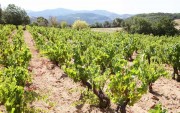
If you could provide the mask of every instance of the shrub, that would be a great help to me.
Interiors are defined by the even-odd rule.
[[[66,21],[62,21],[60,24],[60,27],[63,28],[67,28],[68,25]]]
[[[79,30],[82,29],[90,27],[89,26],[87,22],[85,21],[77,20],[73,23],[72,28],[75,29]]]

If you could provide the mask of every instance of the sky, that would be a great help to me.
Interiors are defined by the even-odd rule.
[[[4,8],[9,4],[14,4],[26,10],[39,11],[47,9],[62,8],[64,8],[76,10],[105,10],[113,12],[120,14],[132,14],[160,12],[171,13],[180,13],[180,0],[0,0],[1,7]]]

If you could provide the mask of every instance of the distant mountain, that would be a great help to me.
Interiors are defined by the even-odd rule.
[[[95,10],[91,11],[87,10],[81,10],[77,11],[68,9],[60,8],[56,8],[58,9],[49,9],[41,11],[27,11],[28,15],[32,18],[38,17],[40,16],[44,17],[48,19],[51,16],[55,16],[60,21],[64,20],[68,22],[70,24],[74,22],[75,20],[79,19],[87,21],[90,24],[94,24],[92,23],[98,22],[111,21],[116,18],[120,18],[125,19],[131,16],[134,16],[130,14],[125,14],[121,15],[111,12],[104,10]]]
[[[72,14],[64,16],[60,16],[56,17],[58,18],[58,21],[63,21],[64,20],[68,22],[70,24],[71,24],[76,20],[83,20],[90,24],[92,24],[96,22],[100,22],[101,23],[105,21],[111,21],[111,18],[110,18],[106,16],[96,14],[92,13],[75,13],[77,14]]]
[[[105,16],[112,19],[120,17],[120,15],[115,13],[104,10],[93,10],[91,11],[85,10],[81,11],[76,11],[79,13],[93,13],[93,14]]]
[[[75,13],[75,11],[73,10],[66,9],[62,8],[59,8],[55,9],[49,9],[41,11],[33,11],[28,13],[29,16],[33,17],[37,17],[41,16],[47,18],[49,18],[51,16],[60,16],[61,14],[61,16]]]
[[[122,16],[121,14],[119,18],[125,19],[129,18],[133,16],[135,16],[135,14],[122,14]]]

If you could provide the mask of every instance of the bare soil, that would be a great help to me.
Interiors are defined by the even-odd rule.
[[[72,113],[82,111],[78,107],[72,105],[79,99],[81,95],[81,91],[82,87],[79,83],[74,83],[70,78],[66,76],[60,68],[54,64],[48,59],[44,57],[41,56],[38,51],[35,47],[35,44],[30,33],[27,31],[24,32],[25,41],[29,48],[32,54],[32,58],[30,62],[29,69],[30,72],[32,72],[32,85],[31,85],[26,89],[32,89],[38,94],[45,97],[45,99],[38,100],[32,103],[31,106],[32,107],[36,109],[41,109],[43,113],[44,112],[53,113]],[[88,105],[84,105],[83,107],[82,105],[83,112],[84,112],[88,111],[89,106]]]
[[[39,113],[40,112],[57,113],[114,113],[115,111],[115,105],[111,105],[110,109],[104,110],[102,110],[95,106],[87,104],[84,104],[77,106],[74,105],[75,102],[81,99],[81,90],[86,89],[79,83],[74,83],[70,78],[66,76],[60,68],[52,63],[48,58],[42,56],[38,51],[35,46],[35,44],[30,33],[28,31],[24,31],[24,33],[25,41],[29,48],[32,54],[32,58],[30,62],[29,69],[29,70],[32,74],[32,83],[30,86],[26,87],[26,90],[31,90],[35,91],[38,95],[40,95],[45,98],[43,99],[37,100],[33,102],[30,106],[36,109],[40,109]],[[127,113],[148,113],[148,110],[152,108],[157,104],[160,103],[162,104],[164,108],[168,110],[168,113],[180,113],[180,82],[177,82],[174,80],[169,79],[165,78],[159,78],[153,85],[153,89],[154,93],[153,94],[149,93],[146,94],[142,96],[142,97],[137,103],[132,106],[127,106]]]
[[[144,95],[143,95],[139,102],[137,102],[134,106],[130,107],[130,113],[147,113],[147,111],[151,108],[153,108],[156,104],[161,103],[164,108],[168,110],[168,113],[180,113],[180,83],[179,83],[174,80],[172,80],[164,78],[159,78],[153,85],[154,94],[148,93]]]
[[[120,31],[124,30],[120,27],[115,27],[117,28],[91,28],[92,31],[101,32],[111,33],[114,32]]]

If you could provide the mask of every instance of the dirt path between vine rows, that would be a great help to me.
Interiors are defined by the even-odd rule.
[[[114,113],[114,106],[109,110],[103,111],[96,107],[93,107],[87,104],[79,106],[78,107],[73,105],[76,101],[80,99],[81,95],[81,90],[84,89],[79,83],[74,83],[71,79],[64,75],[62,70],[57,66],[52,63],[48,58],[42,56],[38,51],[35,46],[35,44],[30,33],[28,31],[24,31],[24,33],[25,41],[29,48],[32,54],[32,58],[30,62],[29,69],[29,70],[32,74],[32,84],[28,88],[33,90],[40,95],[45,97],[43,100],[41,99],[34,102],[31,105],[32,108],[40,109],[42,113],[46,112],[51,113]],[[167,110],[168,108],[168,113],[179,113],[180,111],[180,83],[176,82],[176,81],[164,78],[160,78],[154,83],[153,88],[155,92],[154,94],[147,93],[133,106],[128,106],[127,109],[127,113],[146,113],[149,109],[154,107],[154,105],[160,102]]]
[[[144,95],[143,95],[139,102],[137,102],[134,106],[130,107],[130,109],[131,113],[146,113],[149,109],[154,107],[156,104],[161,103],[164,109],[168,110],[168,113],[180,113],[180,82],[178,82],[174,80],[163,78],[159,78],[153,85],[154,94],[148,93]]]
[[[25,41],[30,50],[32,54],[32,58],[30,62],[29,69],[30,72],[32,72],[32,85],[29,86],[29,89],[33,89],[37,94],[39,94],[45,98],[46,99],[41,99],[36,101],[32,103],[31,107],[36,109],[40,109],[41,112],[56,113],[71,113],[78,112],[76,113],[83,112],[88,112],[89,110],[94,111],[90,109],[88,105],[84,105],[80,110],[80,108],[73,105],[80,97],[82,87],[79,83],[75,83],[69,78],[65,75],[64,75],[62,70],[57,66],[53,64],[50,60],[40,55],[40,54],[36,48],[33,40],[31,35],[28,31],[24,31],[24,33]],[[95,110],[94,110],[95,113],[97,111]]]

